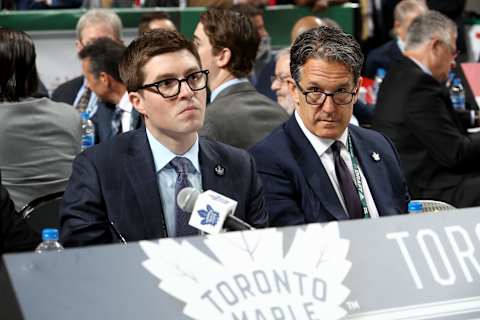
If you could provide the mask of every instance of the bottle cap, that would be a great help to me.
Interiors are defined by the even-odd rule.
[[[417,201],[410,201],[408,205],[408,212],[414,212],[418,213],[423,212],[423,206],[421,202]]]
[[[87,120],[91,117],[90,116],[89,112],[88,112],[84,111],[86,112],[81,112],[81,114],[80,115],[82,120]]]
[[[454,85],[461,85],[461,79],[459,78],[454,78],[453,82],[451,83]]]
[[[46,228],[42,230],[42,239],[43,241],[50,240],[58,241],[58,230],[54,228]]]
[[[379,78],[384,78],[386,74],[386,70],[382,68],[378,68],[376,74],[376,76],[381,77]]]

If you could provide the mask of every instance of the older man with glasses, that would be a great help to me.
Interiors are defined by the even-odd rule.
[[[480,149],[480,133],[467,133],[465,121],[461,118],[462,112],[473,115],[471,125],[480,126],[478,110],[454,110],[446,84],[451,67],[455,66],[457,29],[454,22],[439,12],[431,11],[426,14],[416,18],[410,26],[407,32],[404,56],[388,73],[381,86],[374,116],[374,128],[386,135],[394,142],[398,150],[410,191],[415,198],[432,199],[448,202],[457,207],[480,206],[480,173],[479,169]]]
[[[202,70],[199,56],[193,44],[178,33],[165,30],[156,30],[141,36],[132,42],[126,50],[120,64],[120,75],[127,88],[131,104],[144,117],[145,127],[125,133],[85,151],[74,162],[72,175],[64,197],[64,203],[61,215],[61,239],[66,246],[74,246],[149,239],[195,235],[200,233],[188,224],[189,215],[176,205],[177,193],[185,187],[193,187],[198,190],[214,190],[238,201],[235,216],[256,227],[266,226],[268,218],[264,207],[263,190],[252,157],[245,151],[200,137],[197,132],[203,124],[206,105],[206,88],[208,80],[208,70]]]
[[[409,196],[393,144],[383,136],[371,130],[349,125],[361,81],[360,74],[363,58],[359,45],[352,37],[335,28],[324,26],[308,31],[297,38],[291,49],[290,60],[290,69],[293,81],[288,84],[296,105],[296,110],[291,118],[251,149],[265,186],[266,203],[271,226],[283,226],[337,220],[374,218],[406,212]]]

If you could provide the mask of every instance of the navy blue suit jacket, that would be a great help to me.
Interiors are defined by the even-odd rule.
[[[326,172],[316,152],[302,131],[293,115],[290,119],[250,150],[254,157],[264,185],[267,210],[270,217],[270,226],[283,226],[348,219]],[[388,139],[375,131],[354,126],[348,126],[354,150],[367,181],[380,216],[394,215],[406,212],[409,197],[404,178],[400,168],[397,154],[393,145]],[[380,161],[374,161],[372,156],[373,151],[380,155]]]
[[[61,216],[61,239],[64,245],[73,246],[117,242],[118,240],[109,224],[111,220],[128,242],[146,239],[156,239],[168,236],[165,223],[154,162],[145,129],[141,128],[118,136],[106,142],[86,150],[75,159],[72,174],[67,188],[64,194]],[[264,206],[263,189],[252,157],[245,151],[200,137],[199,144],[199,161],[201,169],[203,189],[216,191],[239,202],[234,215],[256,227],[267,226],[268,217]],[[214,168],[220,164],[225,170],[223,175],[217,175]]]
[[[397,61],[403,56],[403,54],[397,44],[397,40],[390,40],[390,41],[377,48],[370,51],[368,55],[366,60],[365,71],[365,76],[371,79],[375,77],[378,68],[382,68],[388,71],[391,65]]]

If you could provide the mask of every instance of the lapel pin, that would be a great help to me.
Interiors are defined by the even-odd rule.
[[[214,169],[216,175],[219,176],[223,176],[225,173],[225,169],[222,165],[218,164],[217,164]]]
[[[380,155],[376,152],[372,152],[371,156],[373,160],[377,162],[380,161]]]

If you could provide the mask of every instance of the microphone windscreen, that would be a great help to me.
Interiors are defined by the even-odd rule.
[[[194,188],[190,187],[186,187],[179,191],[178,195],[177,196],[177,204],[183,211],[191,213],[193,211],[196,200],[197,201],[198,197],[200,194],[200,192]]]

